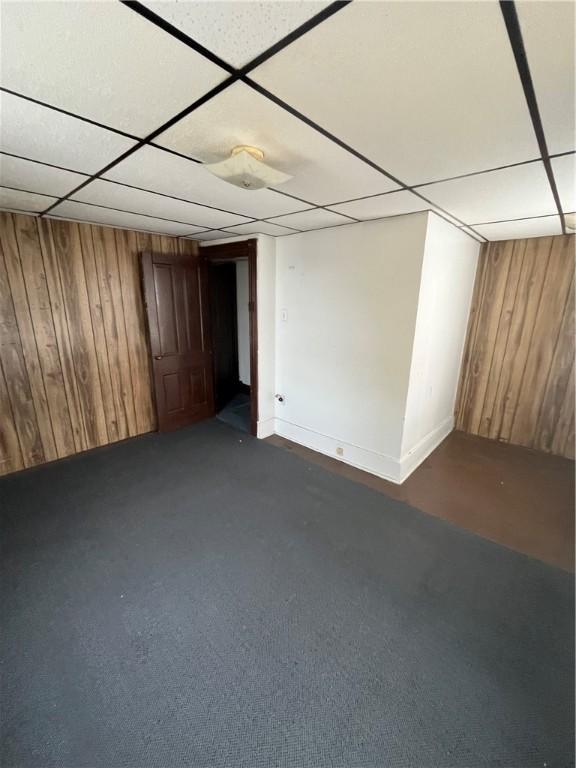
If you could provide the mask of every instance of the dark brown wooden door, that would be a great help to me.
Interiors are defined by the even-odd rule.
[[[169,431],[214,415],[211,354],[207,324],[205,264],[199,256],[147,253],[142,254],[142,268],[145,298],[149,329],[158,426],[160,431]]]
[[[215,402],[217,411],[221,410],[239,391],[238,337],[237,322],[236,267],[235,262],[215,263],[209,265],[210,320],[213,357],[213,367]]]

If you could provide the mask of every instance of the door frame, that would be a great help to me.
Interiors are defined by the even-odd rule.
[[[228,261],[246,258],[248,262],[249,280],[249,312],[250,358],[250,431],[253,436],[257,437],[258,409],[258,338],[257,315],[257,239],[247,240],[199,247],[200,256],[208,262],[215,261]]]
[[[234,288],[229,297],[232,304],[228,309],[233,311],[232,323],[233,335],[230,346],[235,359],[235,387],[239,381],[239,360],[238,327],[237,286],[236,265],[233,261],[224,259],[210,259],[202,262],[207,268],[207,303],[209,308],[211,349],[212,354],[214,399],[216,412],[222,407],[221,400],[217,396],[221,379],[216,374],[216,368],[220,350],[218,348],[220,340],[216,338],[215,323],[219,313],[221,297],[216,299],[214,292],[214,285],[212,281],[218,282],[221,278],[221,270],[231,270]],[[236,395],[239,390],[235,389],[233,394]],[[217,307],[211,306],[214,300]],[[224,401],[230,401],[229,395]]]

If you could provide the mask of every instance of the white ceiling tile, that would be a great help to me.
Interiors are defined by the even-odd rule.
[[[15,190],[0,187],[0,209],[5,209],[36,212],[41,212],[48,208],[52,203],[56,202],[57,198]]]
[[[498,3],[494,2],[357,2],[349,5],[250,73],[253,79],[403,181],[414,184],[532,159],[539,154],[518,73]]]
[[[484,223],[509,219],[554,214],[557,210],[548,180],[542,163],[538,162],[434,184],[422,188],[422,193],[433,202],[468,224]]]
[[[51,213],[56,217],[76,220],[133,230],[148,231],[176,236],[193,234],[196,230],[201,231],[202,228],[196,228],[190,225],[176,223],[130,213],[121,212],[68,200],[58,204]]]
[[[91,174],[96,172],[134,145],[134,141],[86,122],[44,107],[24,99],[2,92],[0,96],[0,150],[32,159]]]
[[[237,0],[216,2],[148,2],[144,4],[163,18],[234,67],[241,68],[327,6],[329,2],[301,2],[297,0],[269,2],[247,2]]]
[[[458,219],[424,199],[406,190],[379,196],[371,197],[329,206],[330,210],[334,210],[361,220],[369,220],[407,214],[431,209],[443,218],[456,226],[460,227],[461,223]]]
[[[564,212],[572,212],[576,211],[576,154],[572,154],[557,158],[552,158],[551,163],[561,202],[562,207]]]
[[[363,220],[375,219],[421,211],[429,209],[430,205],[420,198],[408,191],[401,191],[379,196],[362,199],[337,205],[331,205],[329,209]]]
[[[245,222],[246,218],[213,209],[140,190],[103,180],[95,180],[74,195],[72,199],[79,201],[112,207],[132,212],[170,219],[174,221],[188,223],[203,229],[232,225]]]
[[[252,218],[263,218],[297,211],[306,208],[306,204],[269,190],[250,191],[241,189],[213,176],[198,164],[153,147],[145,146],[110,170],[104,177],[121,182],[186,199],[198,203],[217,207]]]
[[[5,155],[0,155],[0,185],[61,197],[65,195],[85,181],[86,176],[30,161]]]
[[[273,236],[280,236],[289,234],[295,230],[267,222],[252,222],[254,223],[240,225],[226,228],[229,231],[239,234],[265,234]]]
[[[205,232],[194,235],[185,239],[192,239],[202,241],[218,240],[225,239],[227,235],[227,232],[217,231],[212,231],[210,232]],[[229,237],[235,237],[232,233]]]
[[[224,79],[226,72],[119,2],[9,2],[2,5],[2,86],[141,137],[154,130]]]
[[[513,221],[507,221],[476,226],[475,230],[491,241],[502,240],[527,238],[562,234],[561,222],[559,216],[551,216]]]
[[[575,58],[575,2],[559,2],[549,0],[545,2],[520,2],[516,4],[521,29],[549,152],[553,154],[576,149]]]
[[[156,139],[157,143],[205,162],[213,162],[227,158],[233,146],[244,144],[255,146],[263,150],[266,163],[294,177],[281,186],[281,190],[316,204],[320,204],[388,191],[399,187],[385,176],[334,143],[282,108],[239,81],[177,123]],[[306,80],[315,79],[310,72]]]
[[[326,227],[330,227],[353,223],[348,219],[344,218],[336,213],[322,209],[313,209],[306,211],[288,215],[274,219],[274,223],[300,230],[307,230]]]

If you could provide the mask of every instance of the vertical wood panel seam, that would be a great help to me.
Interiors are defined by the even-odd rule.
[[[110,379],[110,385],[111,393],[113,392],[112,379],[109,349],[109,340],[108,336],[102,308],[102,297],[100,287],[100,283],[96,261],[94,240],[93,237],[93,225],[86,225],[89,229],[89,234],[92,245],[92,249],[94,256],[94,265],[97,291],[101,309],[102,319],[102,327],[105,340],[105,346],[106,358],[108,366],[108,371]],[[116,425],[116,433],[119,434],[118,427],[119,418],[114,397],[112,397],[112,407],[115,415]],[[106,421],[107,434],[109,435],[107,420]]]
[[[10,396],[10,391],[7,382],[7,377],[4,370],[4,365],[0,354],[0,367],[6,386],[7,399],[15,429],[14,430],[17,438],[21,456],[22,465],[25,469],[27,465],[25,458],[25,453],[19,431],[16,425],[15,413],[11,397]],[[0,252],[0,256],[3,260],[3,254]]]
[[[521,276],[523,271],[527,249],[525,241],[514,241],[515,243],[519,242],[523,242],[523,248],[522,257],[518,274],[518,278],[514,295],[514,300],[512,306],[510,321],[503,354],[503,358],[494,395],[495,399],[492,407],[491,418],[492,419],[494,415],[494,409],[496,406],[496,398],[500,389],[500,384],[506,364],[509,342],[513,324],[512,321],[515,312],[521,280]],[[498,431],[498,436],[494,439],[499,439],[502,425],[501,422]],[[516,246],[513,246],[512,255],[514,255],[514,250]]]
[[[90,440],[93,410],[97,419],[98,445],[120,439],[112,429],[113,420],[122,415],[122,439],[154,429],[155,415],[151,389],[149,349],[142,304],[138,267],[136,232],[115,230],[100,243],[97,262],[95,248],[99,227],[81,227],[76,223],[41,222],[19,214],[7,214],[3,224],[9,254],[0,253],[0,265],[9,258],[10,274],[6,265],[5,311],[6,329],[10,343],[0,361],[0,383],[6,382],[6,390],[2,395],[2,418],[10,428],[3,431],[1,475],[88,449],[96,445]],[[183,248],[177,239],[155,237],[154,241],[162,252],[177,254]],[[113,381],[112,361],[119,372]],[[16,367],[6,380],[10,362]],[[103,400],[105,393],[113,397],[112,403]],[[106,390],[109,376],[113,392]]]
[[[506,258],[507,263],[506,266],[507,268],[502,300],[498,317],[498,321],[494,338],[494,342],[491,351],[485,390],[482,400],[482,406],[479,411],[478,431],[480,430],[482,423],[483,415],[485,411],[487,394],[488,395],[490,379],[492,375],[492,370],[497,344],[504,308],[511,268],[511,258]]]
[[[574,281],[574,277],[567,292],[560,320],[557,331],[556,338],[553,348],[550,367],[549,367],[543,391],[543,395],[535,422],[535,430],[538,428],[548,389],[550,378],[552,374],[552,364],[555,358],[563,326],[564,319],[570,303],[572,284]],[[554,430],[551,431],[554,432],[561,412],[559,410],[555,420]],[[534,442],[536,439],[536,434],[534,434]]]
[[[26,468],[22,447],[18,430],[16,427],[16,422],[14,410],[10,399],[6,376],[3,367],[2,359],[0,355],[0,375],[4,384],[4,391],[6,394],[6,400],[11,416],[11,421],[19,452],[19,457],[8,456],[8,460],[2,463],[5,468],[8,463],[8,472],[18,471],[20,469]],[[0,474],[7,474],[7,471],[2,471]],[[16,463],[20,466],[15,467]]]
[[[16,229],[13,218],[11,217],[14,229],[15,240],[18,251],[18,255],[24,290],[26,297],[27,307],[34,339],[34,343],[41,373],[42,385],[47,405],[46,409],[48,414],[56,458],[58,455],[58,451],[53,421],[53,416],[48,397],[48,393],[46,388],[45,373],[38,345],[36,333],[37,333],[36,326],[32,318],[30,307],[30,300],[27,283],[25,278],[19,239],[16,235]],[[35,220],[34,224],[37,232],[37,224]],[[40,438],[42,441],[42,435],[39,429]],[[35,398],[32,398],[34,402],[35,404]]]
[[[478,314],[478,324],[475,343],[473,351],[473,362],[470,389],[467,402],[468,408],[466,422],[468,430],[478,434],[480,430],[483,400],[489,383],[489,377],[490,370],[483,365],[490,351],[486,344],[487,334],[484,327],[481,323],[490,323],[492,316],[491,310],[496,306],[493,301],[496,289],[499,283],[499,275],[498,266],[500,259],[500,243],[491,243],[486,262],[486,279]],[[485,331],[482,335],[478,335],[481,328]]]
[[[528,350],[532,348],[532,342],[538,319],[540,313],[540,309],[548,272],[550,265],[550,260],[554,242],[553,238],[550,238],[550,244],[547,256],[546,267],[540,287],[540,293],[532,327],[530,334],[530,339],[528,345]],[[518,390],[518,399],[520,398],[523,389],[524,379],[530,356],[528,352],[523,368]],[[514,432],[514,427],[518,410],[518,401],[517,399],[513,416],[510,425],[509,433],[512,436]]]
[[[495,439],[507,438],[511,442],[572,458],[574,381],[573,376],[574,359],[573,355],[572,300],[574,284],[573,265],[566,261],[574,245],[574,236],[560,236],[551,238],[524,239],[487,245],[482,289],[475,290],[475,301],[470,316],[457,413],[458,428]],[[472,413],[475,421],[481,407],[479,431],[470,423]],[[476,385],[475,366],[482,381],[486,382],[485,389]],[[492,285],[498,285],[498,295],[493,295]]]
[[[62,298],[62,307],[70,346],[72,347],[68,306],[67,298],[63,286],[61,266],[61,261],[57,249],[51,222],[50,229],[51,238],[54,250],[57,274],[60,286],[60,291]],[[83,405],[79,390],[78,381],[78,377],[74,355],[71,353],[71,360],[73,375],[73,383],[79,408],[78,408],[84,439],[84,449],[90,448],[91,444],[88,436]],[[77,226],[69,221],[71,228]]]
[[[507,353],[512,327],[512,317],[513,319],[520,283],[520,278],[524,264],[524,260],[526,251],[526,246],[524,241],[515,241],[512,247],[511,260],[513,257],[518,243],[523,242],[523,249],[514,293],[514,297],[510,313],[510,320],[505,340],[501,366],[498,375],[494,392],[494,397],[489,418],[490,422],[489,427],[491,429],[493,424],[494,412],[497,402],[496,398],[500,388],[500,384],[504,370],[506,366]],[[504,300],[508,290],[508,284],[512,270],[509,268],[508,278],[504,294]],[[498,433],[497,440],[500,435],[500,427]]]
[[[134,384],[134,380],[132,368],[132,361],[130,353],[130,341],[128,333],[128,327],[126,323],[126,315],[124,301],[124,295],[122,279],[122,272],[120,269],[119,251],[118,240],[116,236],[116,231],[113,238],[115,246],[117,268],[120,291],[120,295],[122,310],[122,319],[127,346],[127,362],[131,385],[132,401],[132,405],[134,412],[134,417],[135,435],[139,434],[138,418],[137,413],[137,399]]]
[[[102,375],[100,370],[100,366],[96,349],[96,342],[90,297],[88,290],[88,284],[85,267],[85,258],[81,232],[78,227],[78,242],[80,251],[82,272],[84,276],[84,283],[86,287],[86,292],[88,307],[88,313],[90,320],[90,326],[92,333],[92,339],[94,350],[96,369],[98,373],[98,381],[100,389],[100,398],[102,403],[104,396],[104,389],[102,385]],[[104,422],[107,444],[111,443],[106,415],[104,410]],[[97,408],[94,408],[95,418]]]
[[[509,259],[508,271],[496,336],[497,341],[503,312],[506,301],[505,300],[508,293],[508,285],[511,278],[512,270],[512,261],[517,245],[521,241],[514,241]],[[494,399],[498,392],[500,382],[505,365],[507,351],[512,325],[510,321],[508,328],[505,341],[502,362],[500,369],[497,375],[496,387],[494,391]],[[512,305],[511,318],[515,307],[520,283],[520,277],[523,267],[526,248],[524,247],[518,273],[518,277],[514,292],[514,299]],[[489,379],[492,374],[492,367],[496,350],[496,342],[493,349],[490,368]],[[490,425],[492,422],[495,403],[495,398],[490,412]],[[486,398],[488,391],[487,387],[482,408],[482,414],[484,414],[486,403]]]
[[[479,280],[477,297],[474,289],[473,302],[475,314],[473,320],[473,326],[469,342],[465,351],[465,362],[466,368],[461,395],[460,412],[458,421],[460,429],[464,429],[465,422],[468,409],[466,406],[469,394],[471,371],[470,363],[476,346],[476,341],[479,323],[480,307],[483,300],[486,286],[488,260],[491,247],[491,243],[485,243],[480,252],[478,267],[480,272],[477,276]]]
[[[5,254],[3,255],[4,265],[7,280],[10,291],[10,303],[11,301],[15,325],[18,335],[19,343],[30,392],[30,397],[35,417],[36,425],[36,429],[44,458],[46,462],[46,451],[39,425],[38,411],[35,398],[30,386],[30,374],[26,358],[20,326],[14,302],[14,292],[10,277],[10,272],[7,266]],[[14,238],[18,252],[18,257],[20,268],[22,272],[18,243],[12,215],[11,213],[9,217],[12,226]],[[23,462],[26,467],[25,454],[23,451]],[[9,400],[11,401],[9,387],[8,392]],[[12,413],[14,411],[12,403]],[[27,303],[28,309],[29,313],[29,307]]]
[[[64,372],[65,370],[64,363],[59,335],[56,331],[56,326],[54,314],[53,298],[49,290],[48,280],[46,280],[46,288],[50,309],[50,314],[54,332],[54,338],[58,354],[58,358],[62,375],[62,383],[67,406],[71,432],[72,442],[76,449],[76,441],[74,438],[74,426],[67,389],[64,382]],[[40,255],[45,276],[47,274],[44,249],[42,246],[43,240],[38,224],[38,220],[35,218],[35,225],[37,229]],[[53,234],[47,221],[50,240],[54,249]],[[64,304],[64,299],[62,295],[62,304]],[[47,244],[48,248],[51,245]]]

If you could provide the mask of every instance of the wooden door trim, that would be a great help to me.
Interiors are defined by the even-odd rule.
[[[149,321],[145,323],[149,345],[150,360],[160,346],[158,327],[158,319],[156,302],[155,297],[151,292],[153,271],[153,253],[150,251],[145,251],[140,253],[142,291],[144,298],[144,306],[145,312],[152,314],[154,322]]]
[[[250,431],[252,435],[257,436],[258,410],[258,336],[257,313],[257,239],[250,240],[203,247],[199,248],[200,256],[207,261],[235,260],[241,258],[248,259],[249,279],[249,314],[250,348]]]

